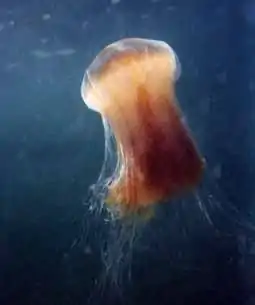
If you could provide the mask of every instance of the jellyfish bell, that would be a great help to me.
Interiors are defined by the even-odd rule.
[[[176,54],[169,45],[161,41],[133,38],[119,40],[102,50],[86,71],[81,86],[81,94],[84,101],[89,108],[100,113],[103,119],[111,129],[116,142],[117,161],[111,177],[105,177],[105,187],[106,191],[104,201],[113,210],[117,210],[119,215],[139,214],[140,211],[150,211],[150,207],[156,203],[193,189],[198,185],[202,177],[204,166],[204,161],[199,152],[188,128],[184,123],[182,114],[175,95],[175,83],[181,72],[180,63]]]
[[[171,47],[166,42],[154,40],[135,38],[126,38],[128,39],[123,39],[106,46],[95,58],[86,71],[82,81],[81,92],[82,97],[85,103],[89,108],[102,114],[104,110],[112,100],[106,100],[108,88],[104,88],[107,92],[96,92],[92,90],[95,79],[101,79],[100,75],[105,77],[104,72],[106,70],[111,73],[113,77],[117,77],[116,73],[121,72],[117,70],[113,73],[114,66],[122,64],[128,66],[131,62],[136,57],[143,56],[145,60],[147,54],[154,52],[156,53],[160,48],[162,53],[164,52],[170,62],[169,68],[171,69],[170,73],[172,81],[178,80],[181,74],[181,65],[177,56]],[[153,63],[147,63],[147,69],[149,70],[154,69]],[[119,82],[124,79],[123,73],[121,79],[117,81]],[[147,61],[149,61],[153,58],[147,57]],[[104,96],[100,95],[104,94]]]

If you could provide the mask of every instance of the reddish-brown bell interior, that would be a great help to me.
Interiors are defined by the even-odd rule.
[[[176,67],[171,53],[160,49],[148,52],[123,51],[108,60],[96,74],[90,76],[91,83],[87,84],[86,91],[89,97],[96,103],[98,111],[105,117],[112,129],[117,142],[118,155],[120,164],[118,175],[109,187],[107,202],[121,205],[127,209],[135,209],[152,204],[196,187],[200,180],[202,175],[204,164],[189,131],[182,121],[182,116],[175,95],[174,75]]]

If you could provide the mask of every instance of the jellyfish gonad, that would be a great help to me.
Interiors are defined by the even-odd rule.
[[[87,106],[91,109],[99,112],[110,128],[116,143],[117,161],[111,177],[106,177],[106,191],[104,201],[108,207],[116,208],[122,216],[132,213],[136,213],[159,202],[163,202],[185,192],[193,190],[199,183],[202,177],[204,166],[204,161],[188,128],[184,122],[182,113],[178,104],[175,92],[175,83],[180,75],[180,64],[176,54],[169,45],[161,41],[133,38],[118,41],[108,46],[101,51],[86,71],[81,88],[82,97]]]

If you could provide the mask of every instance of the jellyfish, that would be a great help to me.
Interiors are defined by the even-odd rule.
[[[154,219],[154,208],[159,207],[165,207],[167,202],[171,203],[184,195],[191,194],[206,218],[211,223],[210,211],[215,207],[224,214],[225,220],[231,214],[237,220],[240,214],[234,211],[230,205],[227,211],[222,207],[220,202],[213,197],[216,192],[208,178],[205,159],[200,152],[182,112],[176,96],[176,83],[181,73],[181,65],[175,52],[166,42],[154,40],[137,38],[126,38],[113,43],[107,46],[99,53],[85,72],[81,86],[81,95],[87,107],[101,115],[105,133],[105,157],[102,169],[97,182],[92,187],[93,193],[98,200],[100,209],[107,211],[111,217],[107,219],[107,223],[111,223],[108,237],[103,248],[103,262],[112,282],[118,285],[120,276],[125,266],[130,266],[133,249],[141,235],[140,225],[145,223],[147,228],[148,220]],[[91,206],[97,206],[94,200]]]
[[[175,94],[175,83],[181,73],[181,67],[177,55],[169,45],[163,41],[135,38],[127,38],[110,44],[101,51],[86,71],[81,86],[81,94],[84,101],[87,106],[101,115],[104,123],[106,136],[106,147],[110,147],[110,142],[113,136],[116,143],[116,163],[110,176],[105,178],[104,182],[100,181],[104,188],[103,202],[120,217],[137,214],[158,203],[163,202],[190,190],[197,186],[202,177],[204,166],[204,160],[201,156],[189,129],[185,122]],[[111,152],[106,150],[106,154]]]

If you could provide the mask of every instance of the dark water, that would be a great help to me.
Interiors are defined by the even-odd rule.
[[[80,84],[85,69],[94,57],[106,44],[127,36],[147,37],[166,41],[176,50],[184,69],[178,87],[178,97],[192,129],[209,163],[210,173],[216,173],[217,182],[228,201],[252,221],[255,176],[254,135],[255,122],[254,108],[255,86],[254,63],[255,41],[255,2],[232,0],[180,0],[136,1],[76,0],[55,1],[45,0],[12,0],[0,2],[0,157],[0,304],[73,305],[87,304],[101,269],[100,244],[104,238],[104,228],[100,222],[89,215],[83,203],[87,195],[87,189],[96,179],[102,164],[104,147],[103,130],[100,117],[86,108],[80,96]],[[162,217],[162,226],[152,238],[160,240],[158,248],[149,247],[140,254],[134,264],[133,280],[127,284],[122,296],[118,297],[106,287],[97,291],[93,304],[255,304],[255,248],[250,231],[228,228],[229,234],[215,234],[215,228],[209,226],[201,227],[194,225],[197,216],[184,206],[182,216],[173,225],[174,236],[167,233],[167,217]],[[188,224],[189,228],[185,235],[182,230]]]

